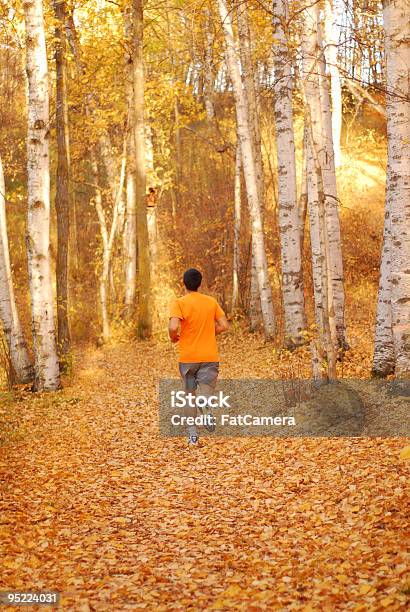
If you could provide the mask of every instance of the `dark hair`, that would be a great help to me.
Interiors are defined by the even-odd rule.
[[[201,284],[202,280],[202,274],[196,269],[192,268],[187,270],[186,270],[183,276],[183,281],[185,286],[187,290],[193,291],[197,291],[197,290]]]

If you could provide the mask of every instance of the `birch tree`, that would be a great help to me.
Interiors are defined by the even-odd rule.
[[[232,20],[224,0],[218,0],[218,6],[224,35],[226,52],[226,62],[232,83],[235,102],[238,135],[240,140],[242,161],[252,228],[252,234],[254,241],[254,254],[257,271],[258,286],[261,304],[264,332],[266,339],[271,339],[275,332],[275,320],[272,301],[272,296],[269,278],[262,221],[261,205],[258,192],[256,166],[252,141],[252,136],[246,95],[244,91],[240,73],[239,62],[235,47],[232,25]]]
[[[110,319],[109,312],[110,284],[112,268],[112,255],[114,243],[119,227],[122,195],[124,187],[126,164],[126,138],[125,136],[121,162],[121,166],[118,186],[113,199],[111,225],[109,225],[105,208],[104,209],[102,194],[99,184],[100,181],[97,157],[93,148],[91,151],[91,164],[93,177],[95,188],[95,206],[99,223],[102,245],[102,267],[100,275],[99,288],[100,304],[103,338],[104,342],[108,341],[110,337]]]
[[[264,178],[259,121],[259,115],[256,91],[255,74],[252,57],[252,44],[248,8],[246,2],[236,2],[237,14],[239,51],[244,94],[247,104],[252,147],[255,165],[257,187],[263,225],[263,216],[265,195]],[[257,268],[255,256],[256,242],[252,235],[252,249],[249,314],[251,331],[259,330],[261,323],[261,307],[258,287]]]
[[[300,240],[300,248],[303,262],[304,246],[305,228],[307,211],[308,197],[307,172],[307,165],[308,145],[309,137],[305,121],[304,127],[302,153],[302,167],[300,185],[300,191],[298,209],[299,218]],[[302,268],[302,274],[303,272],[303,266]]]
[[[408,2],[404,0],[383,0],[383,14],[385,35],[387,92],[386,100],[387,110],[388,166],[386,193],[386,217],[379,292],[378,316],[376,326],[375,367],[383,373],[390,371],[391,351],[380,346],[384,335],[391,339],[388,331],[390,312],[388,295],[390,290],[392,329],[395,359],[395,374],[401,376],[409,375],[410,369],[410,231],[410,104],[409,95],[410,45],[410,23],[408,17]],[[390,284],[386,277],[390,269]]]
[[[381,257],[379,283],[376,314],[375,341],[372,372],[374,376],[381,377],[394,373],[395,365],[395,357],[392,322],[391,283],[391,260],[393,254],[391,228],[391,210],[390,165],[388,159],[386,186],[386,207],[384,223],[383,241]]]
[[[261,144],[261,137],[259,121],[259,111],[256,91],[255,74],[252,57],[252,44],[249,20],[248,8],[246,2],[238,2],[237,7],[238,33],[240,57],[242,72],[244,92],[246,96],[250,129],[252,137],[252,141],[257,179],[257,185],[261,209],[263,212],[264,206],[264,177]]]
[[[54,308],[51,275],[50,246],[50,196],[49,151],[49,108],[48,75],[42,0],[26,0],[23,2],[26,36],[26,69],[28,81],[28,125],[27,148],[28,193],[27,247],[35,361],[35,376],[34,389],[39,390],[57,390],[60,386],[60,379],[54,320]]]
[[[312,11],[312,17],[317,20],[312,29],[312,50],[317,58],[318,84],[321,115],[320,119],[321,131],[320,145],[318,149],[318,154],[322,170],[323,179],[326,202],[325,207],[327,230],[327,238],[329,242],[329,263],[328,261],[330,290],[332,297],[332,311],[335,320],[337,341],[342,353],[348,346],[345,336],[345,323],[344,319],[345,303],[344,279],[337,186],[332,126],[332,114],[330,98],[329,83],[326,72],[326,63],[323,45],[322,23],[319,19],[319,13],[317,5]]]
[[[234,186],[234,225],[233,248],[233,273],[232,296],[232,311],[238,310],[239,300],[239,280],[240,258],[240,239],[241,217],[241,158],[240,143],[237,139],[235,161]]]
[[[65,27],[66,11],[65,0],[54,0],[54,8],[56,20],[55,36],[56,44],[55,52],[56,70],[56,123],[57,145],[57,168],[55,201],[57,222],[57,250],[56,273],[57,305],[57,336],[59,353],[63,356],[70,352],[70,334],[68,313],[69,309],[68,289],[70,220],[69,199],[69,177],[70,167],[67,87],[66,52],[66,40]]]
[[[204,103],[208,121],[213,121],[215,117],[215,110],[213,98],[214,94],[214,81],[213,58],[213,37],[211,29],[212,25],[211,14],[210,9],[206,8],[204,10],[205,24],[205,46],[204,69]]]
[[[326,212],[327,202],[323,169],[323,156],[324,150],[322,116],[319,75],[320,54],[318,48],[318,4],[305,8],[302,44],[303,65],[302,70],[302,89],[307,136],[307,172],[308,202],[311,242],[315,313],[315,317],[320,339],[313,353],[314,377],[335,377],[335,353],[337,344],[333,288],[331,274],[330,250]],[[327,361],[329,371],[325,374],[320,367],[325,357]]]
[[[154,164],[154,151],[153,147],[151,127],[147,124],[145,127],[145,137],[146,169],[148,184],[149,186],[146,198],[146,208],[148,236],[150,259],[151,278],[154,278],[157,270],[159,247],[159,239],[157,213],[157,191],[155,186],[156,182],[156,174]],[[157,301],[152,297],[153,304]]]
[[[26,383],[31,382],[34,378],[34,369],[31,362],[19,319],[14,293],[10,260],[6,216],[6,208],[5,185],[2,162],[0,157],[0,315],[4,334],[7,344],[13,369],[18,383]]]
[[[335,166],[339,167],[341,163],[341,141],[342,119],[342,95],[341,80],[338,62],[338,33],[337,18],[338,16],[334,0],[325,0],[324,7],[325,41],[325,54],[328,71],[330,76],[331,89],[332,128],[334,152]]]
[[[132,58],[133,108],[131,113],[132,125],[131,131],[133,135],[135,147],[135,157],[129,160],[135,164],[132,169],[135,174],[135,187],[138,255],[138,287],[139,291],[138,302],[138,335],[142,338],[150,337],[152,330],[152,315],[151,282],[149,247],[146,207],[145,139],[144,102],[143,32],[143,0],[132,0]]]
[[[302,268],[301,235],[297,193],[295,147],[292,104],[293,86],[290,61],[285,29],[288,18],[288,0],[273,0],[272,10],[273,16],[273,49],[274,71],[274,109],[277,152],[279,207],[279,224],[281,247],[282,288],[285,329],[285,346],[291,348],[304,342],[302,331],[306,328]]]
[[[126,4],[124,11],[124,24],[126,44],[125,69],[125,88],[128,114],[127,123],[127,153],[126,176],[126,208],[124,242],[125,293],[124,300],[126,318],[130,319],[135,309],[137,263],[137,237],[136,192],[135,157],[134,120],[134,94],[132,60],[132,17],[130,4]]]
[[[249,320],[249,331],[253,333],[260,330],[262,322],[261,303],[260,299],[258,275],[256,261],[256,238],[252,233],[251,240],[251,261],[249,297],[249,308],[248,312]]]

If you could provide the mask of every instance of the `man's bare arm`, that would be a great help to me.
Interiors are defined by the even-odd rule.
[[[218,334],[226,332],[228,330],[229,326],[228,322],[225,316],[221,317],[215,321],[215,334],[218,335]]]
[[[172,343],[176,343],[179,341],[180,333],[180,319],[177,317],[171,317],[169,320],[168,330],[169,336],[171,340]]]

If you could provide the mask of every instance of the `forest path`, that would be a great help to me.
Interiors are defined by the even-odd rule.
[[[157,430],[157,379],[177,373],[174,349],[155,343],[124,343],[112,348],[78,351],[74,382],[57,394],[40,395],[22,394],[12,430],[18,432],[0,448],[2,470],[5,474],[0,530],[3,546],[1,588],[61,590],[63,610],[283,610],[399,610],[405,607],[406,576],[405,501],[406,466],[398,459],[403,440],[307,439],[207,439],[201,449],[187,447],[185,439],[160,439]],[[222,347],[224,376],[267,376],[271,370],[272,351],[253,336],[242,341],[227,337]]]

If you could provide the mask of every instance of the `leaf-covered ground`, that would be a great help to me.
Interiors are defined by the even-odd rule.
[[[115,347],[77,352],[74,376],[60,393],[36,396],[21,391],[14,402],[3,402],[1,468],[3,479],[0,530],[2,549],[1,589],[52,589],[61,591],[63,610],[316,610],[404,610],[410,599],[407,500],[408,463],[399,460],[403,439],[206,439],[202,448],[188,448],[184,439],[161,439],[157,432],[157,383],[160,376],[177,375],[174,349],[160,343],[123,343]],[[308,356],[303,353],[285,362],[258,338],[235,334],[223,340],[223,377],[277,376],[286,371],[302,371]],[[356,363],[361,351],[360,342],[351,349]]]

